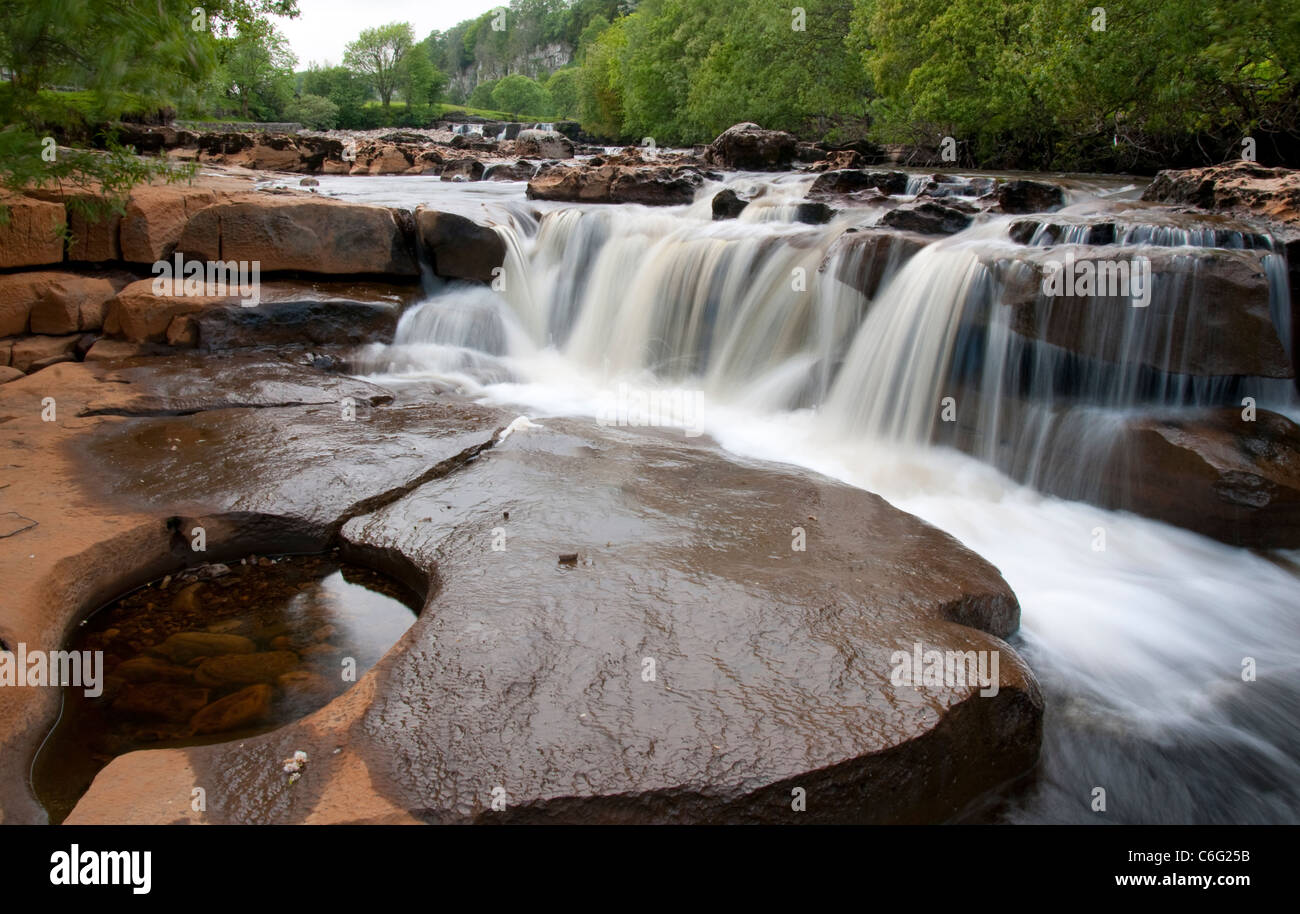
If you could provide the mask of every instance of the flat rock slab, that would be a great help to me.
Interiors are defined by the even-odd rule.
[[[210,822],[469,821],[636,822],[921,822],[947,819],[979,795],[1032,767],[1039,747],[1042,701],[1032,674],[1001,639],[1019,623],[1017,601],[994,568],[943,533],[871,495],[792,468],[738,463],[704,443],[604,428],[576,420],[546,420],[543,428],[518,430],[477,456],[346,521],[341,536],[349,548],[401,558],[423,569],[432,583],[429,603],[414,626],[357,686],[314,715],[258,738],[190,749],[137,752],[120,757],[103,770],[68,822],[166,822],[177,818],[176,798],[204,786],[208,810],[180,818]],[[894,684],[894,652],[924,650],[998,652],[997,694],[981,697],[978,685]],[[311,757],[302,780],[290,787],[279,762],[299,749]],[[336,435],[294,445],[335,455]],[[806,550],[793,549],[797,527],[804,531]]]

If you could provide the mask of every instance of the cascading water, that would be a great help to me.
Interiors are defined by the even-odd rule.
[[[1114,229],[1094,230],[1099,219],[1058,214],[1025,234],[1001,217],[923,247],[874,228],[881,211],[853,209],[818,227],[791,222],[811,179],[737,176],[728,185],[753,200],[737,220],[711,221],[709,188],[688,208],[520,206],[518,185],[471,191],[405,184],[387,203],[425,203],[493,220],[507,245],[504,290],[448,284],[402,319],[394,344],[362,352],[360,365],[390,383],[434,379],[478,398],[528,408],[532,416],[596,414],[616,383],[703,392],[702,427],[724,447],[740,454],[798,464],[871,490],[951,533],[998,566],[1021,600],[1023,623],[1017,642],[1049,695],[1043,757],[1035,784],[978,815],[1010,822],[1300,821],[1300,753],[1297,747],[1300,555],[1256,554],[1133,515],[1040,494],[1040,490],[1087,500],[1097,485],[1097,463],[1134,415],[1236,404],[1245,394],[1278,411],[1296,414],[1295,388],[1287,378],[1241,380],[1189,362],[1189,341],[1217,328],[1201,325],[1209,258],[1235,258],[1233,269],[1264,271],[1269,286],[1254,330],[1290,342],[1285,262],[1262,235],[1135,210],[1104,192]],[[1084,323],[1041,289],[1046,260],[1082,245],[1111,260],[1153,260],[1147,303],[1135,309],[1132,294],[1092,297]],[[1245,656],[1271,674],[1248,686],[1237,673]],[[1113,798],[1104,817],[1089,806],[1095,785]],[[1053,338],[1057,321],[1074,328],[1074,351]],[[1241,692],[1251,687],[1269,690],[1264,712]],[[959,421],[943,422],[946,397],[958,407]],[[1165,782],[1156,772],[1178,770],[1178,783]],[[1096,549],[1097,529],[1105,529],[1108,546]]]

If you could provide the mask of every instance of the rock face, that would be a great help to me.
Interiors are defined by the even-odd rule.
[[[62,205],[32,197],[9,194],[0,197],[0,204],[7,208],[9,215],[8,221],[0,227],[0,268],[35,266],[57,263],[64,259],[64,242],[62,234],[66,224],[65,210]]]
[[[736,170],[756,171],[783,170],[789,168],[796,155],[797,141],[793,135],[782,131],[766,130],[755,124],[746,122],[734,125],[718,136],[709,147],[705,155],[706,161],[719,167]]]
[[[1300,548],[1300,427],[1286,418],[1261,409],[1250,422],[1244,418],[1242,408],[1230,407],[1177,416],[1139,417],[1126,421],[1096,471],[1094,486],[1085,491],[1075,490],[1066,481],[1047,478],[1045,488],[1068,497],[1081,497],[1108,508],[1132,511],[1193,530],[1234,545],[1263,548]],[[1067,443],[1072,437],[1064,433],[1059,439]]]
[[[208,350],[301,343],[332,343],[343,344],[391,340],[401,309],[419,296],[415,287],[294,280],[274,280],[261,283],[255,306],[249,307],[244,293],[236,288],[204,284],[204,295],[169,295],[156,292],[154,280],[145,279],[125,287],[111,303],[104,325],[105,332],[133,343],[178,343],[169,336],[178,319],[192,319],[197,336],[183,345],[201,345]]]
[[[1051,211],[1064,205],[1065,199],[1062,189],[1054,185],[1028,180],[1016,180],[999,185],[994,192],[999,206],[1004,213],[1020,214]]]
[[[558,132],[532,129],[520,131],[515,140],[515,153],[521,156],[531,156],[549,159],[562,159],[573,158],[574,148],[572,141]]]
[[[1098,288],[1088,294],[1044,295],[1044,271],[1064,255],[1058,250],[1038,249],[1019,255],[1015,262],[990,262],[991,273],[1003,283],[1002,305],[1012,308],[1009,328],[1027,339],[1039,340],[1080,355],[1117,364],[1140,364],[1167,373],[1200,376],[1229,376],[1292,377],[1292,369],[1270,314],[1268,281],[1257,252],[1205,249],[1192,252],[1171,248],[1127,248],[1070,246],[1077,275],[1086,263],[1094,275],[1101,276],[1103,265],[1134,262],[1138,253],[1150,263],[1150,303],[1135,309],[1127,295],[1113,296]]]
[[[833,244],[819,270],[823,272],[832,269],[834,278],[860,292],[869,299],[874,297],[884,279],[892,274],[909,259],[928,244],[930,240],[916,235],[884,230],[847,231]]]
[[[693,201],[696,190],[704,184],[704,178],[697,169],[687,166],[633,166],[606,164],[599,166],[559,167],[544,171],[528,183],[527,195],[531,199],[599,203],[639,203],[647,205],[684,205]]]
[[[109,302],[130,279],[129,275],[120,273],[84,274],[56,271],[39,271],[0,275],[0,336],[18,335],[28,332],[36,334],[61,334],[98,329],[102,326]]]
[[[322,198],[298,195],[283,196],[258,195],[239,198],[202,209],[187,222],[176,249],[191,259],[260,262],[262,273],[293,270],[327,274],[383,274],[393,276],[418,276],[418,269],[406,236],[391,210],[381,207],[340,203]]]
[[[503,266],[506,250],[505,243],[499,235],[489,227],[481,226],[462,216],[421,208],[415,216],[419,240],[433,261],[434,272],[444,278],[490,283],[494,278],[493,270]]]
[[[1291,228],[1300,235],[1300,171],[1283,168],[1271,168],[1244,161],[1238,161],[1221,165],[1193,169],[1161,171],[1143,193],[1142,200],[1171,204],[1181,204],[1211,211],[1255,218],[1275,226]]]
[[[121,589],[176,562],[167,518],[206,526],[210,562],[262,548],[266,537],[297,550],[331,542],[428,590],[430,603],[406,635],[356,686],[310,717],[241,742],[121,755],[102,772],[69,821],[174,821],[174,783],[207,783],[210,822],[439,821],[939,821],[1035,762],[1042,703],[1030,673],[1002,639],[1018,625],[1016,600],[995,570],[953,539],[866,493],[791,468],[738,464],[713,447],[666,432],[619,431],[581,420],[551,420],[501,439],[497,432],[513,416],[458,402],[385,405],[381,389],[302,368],[290,372],[243,357],[213,367],[209,357],[154,360],[131,367],[58,366],[40,390],[5,393],[10,431],[29,439],[28,471],[13,508],[40,521],[18,550],[34,579],[13,578],[3,636],[45,646],[104,588]],[[983,697],[979,685],[919,686],[897,677],[898,656],[919,644],[929,651],[997,651],[999,670]],[[34,720],[0,764],[21,767],[40,738],[45,711],[27,716],[50,696],[0,693],[7,721]],[[26,818],[19,779],[0,779],[0,806],[9,822]],[[44,429],[32,404],[50,394],[77,423]],[[313,762],[290,791],[279,762],[301,748]],[[67,509],[90,494],[127,515],[88,516]],[[188,659],[211,667],[227,646],[206,640]],[[356,422],[338,422],[338,399],[345,391],[359,402]],[[807,814],[791,811],[791,790],[799,785],[810,799]],[[489,549],[494,528],[505,524],[508,553]],[[790,549],[795,524],[806,530],[807,551]],[[506,811],[491,810],[496,786],[507,794]],[[20,560],[0,549],[0,573]],[[175,442],[175,447],[141,448],[141,441]],[[700,502],[727,507],[700,513]]]
[[[1204,168],[1161,171],[1144,192],[1142,199],[1160,203],[1175,204],[1228,214],[1254,221],[1268,228],[1281,245],[1287,256],[1291,297],[1291,351],[1300,359],[1300,171],[1282,168],[1270,168],[1242,161]],[[1300,371],[1296,371],[1296,384],[1300,388]]]

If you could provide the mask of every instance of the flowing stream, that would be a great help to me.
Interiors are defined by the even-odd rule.
[[[527,202],[520,183],[455,184],[420,178],[322,178],[321,193],[412,208],[421,203],[495,224],[508,245],[503,289],[432,281],[426,301],[403,315],[394,345],[370,347],[362,365],[386,384],[432,382],[530,415],[618,417],[641,410],[652,393],[667,405],[656,421],[707,434],[733,453],[800,465],[872,491],[955,536],[1000,569],[1022,605],[1022,628],[1013,641],[1039,677],[1048,698],[1042,759],[1032,782],[993,798],[970,819],[1017,822],[1297,822],[1300,812],[1300,553],[1248,551],[1129,513],[1093,507],[1098,462],[1128,417],[1238,403],[1244,395],[1294,418],[1300,412],[1289,380],[1189,378],[1183,342],[1197,337],[1196,314],[1156,337],[1134,308],[1111,309],[1080,331],[1112,358],[1088,360],[1015,334],[997,293],[1044,252],[1044,230],[1012,240],[1013,217],[993,217],[904,258],[898,245],[869,243],[882,210],[850,208],[822,226],[792,222],[812,177],[734,175],[724,183],[754,199],[737,220],[711,220],[712,184],[686,207],[580,206]],[[1270,278],[1270,317],[1289,347],[1285,263],[1266,237],[1141,207],[1133,184],[1101,179],[1065,182],[1071,195],[1055,240],[1079,243],[1100,219],[1116,226],[1111,256],[1153,258],[1149,308],[1157,314],[1198,302],[1204,255],[1255,257]],[[961,450],[937,445],[947,396],[978,405]],[[1243,658],[1254,658],[1259,678],[1243,682]],[[1106,790],[1106,811],[1093,809],[1097,787]]]

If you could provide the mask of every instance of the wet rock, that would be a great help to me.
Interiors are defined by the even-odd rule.
[[[253,653],[236,653],[224,656],[213,657],[202,662],[195,672],[195,681],[202,685],[218,688],[256,683],[273,683],[279,676],[296,668],[299,662],[298,655],[290,651],[270,651]]]
[[[201,495],[207,506],[311,519],[327,530],[344,519],[341,541],[438,578],[442,587],[424,615],[372,673],[314,717],[236,745],[199,746],[167,756],[167,771],[233,799],[208,811],[212,821],[350,820],[379,800],[396,814],[450,822],[493,818],[481,772],[499,772],[511,795],[508,818],[517,821],[789,821],[791,782],[824,799],[806,814],[823,821],[936,821],[1034,763],[1042,707],[1032,677],[1000,638],[1017,627],[1016,599],[994,569],[951,538],[869,495],[802,471],[737,464],[715,450],[671,434],[625,433],[582,421],[552,420],[430,475],[510,419],[469,404],[426,404],[376,412],[366,423],[327,422],[289,410],[227,410],[166,420],[174,425],[201,426],[206,445],[172,454],[140,456],[141,423],[116,423],[85,455],[103,490],[144,499],[162,517],[173,500]],[[920,640],[939,650],[999,650],[999,694],[982,699],[975,688],[893,686],[890,656]],[[344,743],[357,764],[321,769],[322,788],[345,799],[333,805],[266,805],[285,778],[274,763],[299,747],[317,757]],[[133,818],[168,820],[154,795],[141,796],[130,773],[155,753],[132,753],[114,760],[79,804],[78,821],[93,819],[130,791]],[[119,371],[122,402],[145,379],[160,404],[182,390],[195,397],[196,375],[150,363]],[[531,524],[536,503],[551,506],[528,536],[512,540],[509,561],[485,569],[482,538],[504,517]],[[226,386],[249,383],[250,367],[241,361],[208,373]],[[793,522],[807,526],[808,551],[791,552]],[[246,397],[242,388],[196,392],[217,402]],[[596,565],[557,568],[558,555],[576,552]],[[655,680],[641,679],[645,657],[658,661]],[[352,473],[347,488],[331,484],[341,472]],[[524,581],[533,600],[515,599]],[[320,467],[323,446],[335,456]]]
[[[793,135],[782,131],[766,130],[753,123],[746,122],[732,126],[717,137],[709,147],[704,159],[711,164],[727,169],[753,171],[785,170],[789,168],[796,155],[797,141]]]
[[[494,277],[493,270],[503,265],[505,256],[505,244],[501,237],[489,227],[479,225],[471,220],[459,215],[420,208],[415,215],[419,240],[432,259],[434,272],[441,277],[491,283]]]
[[[305,177],[299,180],[299,186],[310,187],[315,187],[319,186],[319,180],[311,177]]]
[[[1002,212],[1016,214],[1046,212],[1061,208],[1065,202],[1064,192],[1059,186],[1028,180],[1015,180],[999,185],[994,192],[998,205]]]
[[[254,684],[209,704],[193,715],[190,724],[194,734],[220,733],[252,725],[263,719],[269,714],[273,690],[269,684]]]
[[[197,658],[252,653],[256,648],[254,642],[247,638],[236,635],[194,631],[178,633],[170,636],[156,648],[157,652],[174,663],[184,665]]]
[[[378,274],[413,277],[419,275],[415,259],[392,211],[383,207],[342,203],[321,197],[294,194],[289,196],[247,195],[202,209],[189,220],[176,247],[187,256],[201,260],[259,262],[261,273],[289,270],[328,274]]]
[[[175,682],[149,682],[126,686],[112,703],[113,709],[119,713],[158,718],[175,722],[186,722],[200,709],[208,703],[209,689],[182,685]]]
[[[529,129],[521,131],[515,139],[515,152],[522,156],[535,156],[548,159],[565,159],[572,158],[574,154],[574,144],[570,139],[555,131]]]
[[[729,188],[721,191],[714,196],[712,202],[712,212],[714,220],[724,220],[738,217],[748,204],[748,200],[741,199],[735,191]]]
[[[528,185],[527,194],[530,199],[599,203],[638,203],[646,205],[684,205],[693,201],[697,189],[703,185],[705,179],[698,170],[689,166],[635,166],[607,164],[602,166],[555,167],[539,173]]]
[[[158,682],[191,682],[193,678],[193,670],[149,655],[142,655],[124,661],[114,670],[114,674],[126,681],[133,683]]]
[[[203,585],[199,583],[194,583],[181,588],[171,600],[171,608],[178,611],[192,613],[198,613],[202,611],[202,604],[200,593]]]
[[[521,159],[513,163],[498,163],[487,167],[482,176],[483,180],[510,181],[529,181],[536,174],[537,168],[536,164],[525,159]]]
[[[66,224],[66,214],[63,204],[5,192],[0,195],[0,204],[8,208],[8,220],[0,228],[0,269],[14,267],[35,266],[58,263],[64,259],[64,241],[61,233]]]
[[[1288,418],[1260,409],[1253,422],[1244,420],[1242,408],[1232,407],[1178,415],[1138,417],[1127,420],[1091,478],[1095,485],[1083,490],[1049,474],[1045,488],[1067,497],[1082,498],[1108,508],[1131,511],[1195,531],[1233,545],[1270,549],[1300,547],[1300,428]],[[1073,436],[1058,431],[1059,440],[1067,447]]]
[[[152,281],[145,279],[125,287],[111,303],[105,322],[105,332],[123,336],[129,343],[164,342],[179,346],[192,346],[199,342],[208,351],[301,343],[350,344],[391,339],[401,309],[419,295],[415,287],[381,283],[368,283],[291,280],[284,279],[259,282],[254,300],[251,292],[234,285],[203,284],[205,294],[180,296],[155,293]],[[174,325],[175,319],[192,315],[195,323]]]
[[[905,193],[909,178],[904,172],[885,172],[843,169],[824,172],[815,180],[809,191],[809,197],[828,196],[844,196],[861,195],[865,192],[877,192],[889,195],[895,195]]]
[[[793,221],[801,223],[815,225],[828,223],[836,211],[826,204],[819,202],[802,202],[796,208]]]
[[[902,206],[885,213],[880,223],[894,228],[926,234],[951,234],[961,231],[970,225],[972,220],[970,216],[954,208],[931,202]]]
[[[441,181],[479,181],[484,177],[485,167],[481,161],[471,158],[463,158],[445,162],[441,172]]]
[[[892,274],[916,253],[931,242],[925,237],[892,231],[867,230],[845,232],[832,246],[819,269],[823,271],[833,267],[835,279],[856,289],[869,299],[874,297],[884,279]]]
[[[328,700],[333,694],[335,690],[331,681],[321,674],[304,670],[299,670],[280,675],[275,683],[291,701],[314,703]]]
[[[1127,294],[1111,296],[1110,280],[1099,281],[1091,294],[1045,295],[1045,272],[1050,266],[1064,266],[1063,255],[1049,248],[1021,252],[1012,260],[989,260],[992,273],[1002,284],[1000,303],[1012,309],[1009,325],[1013,332],[1088,357],[1118,364],[1142,364],[1163,372],[1202,376],[1258,376],[1274,378],[1292,378],[1292,369],[1270,314],[1268,282],[1258,252],[1144,247],[1137,252],[1150,264],[1149,304],[1135,309]],[[1086,263],[1093,276],[1102,277],[1119,264],[1144,273],[1129,248],[1122,257],[1115,248],[1070,247],[1076,275]]]
[[[1258,219],[1280,228],[1288,227],[1300,235],[1300,171],[1284,168],[1272,168],[1245,161],[1237,161],[1224,164],[1200,168],[1161,171],[1143,193],[1142,200],[1170,204],[1183,204],[1205,210]]]

